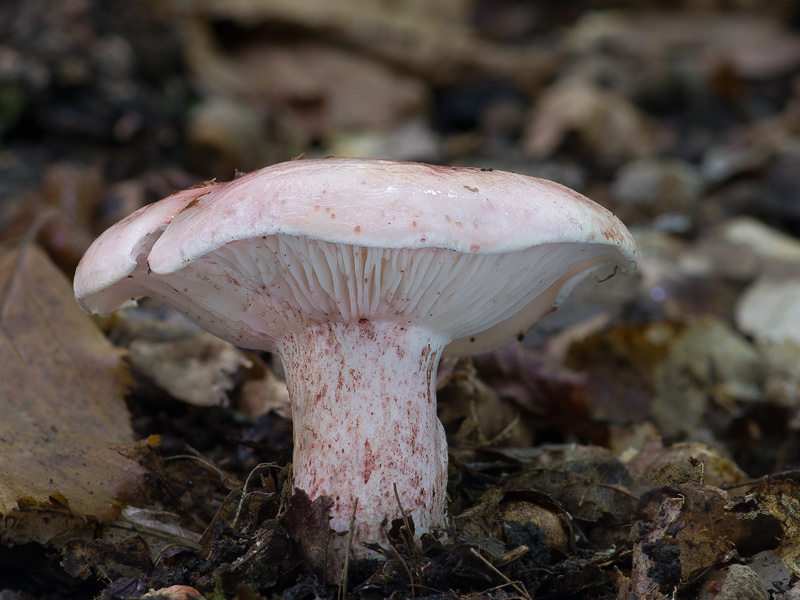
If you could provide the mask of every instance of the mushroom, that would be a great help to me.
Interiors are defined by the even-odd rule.
[[[398,502],[411,511],[417,535],[446,528],[447,441],[436,412],[436,372],[440,357],[486,351],[521,336],[556,306],[577,281],[601,267],[634,270],[638,254],[632,235],[610,212],[568,188],[549,181],[490,169],[448,167],[380,160],[330,158],[279,163],[228,182],[187,189],[137,211],[102,234],[87,251],[75,275],[74,292],[84,310],[107,315],[143,295],[156,297],[219,337],[246,348],[277,352],[283,361],[292,407],[294,427],[293,487],[312,498],[331,497],[330,527],[336,532],[347,532],[355,508],[354,556],[367,556],[359,541],[384,541],[387,524],[399,515]],[[335,537],[334,554],[342,559],[344,535]]]

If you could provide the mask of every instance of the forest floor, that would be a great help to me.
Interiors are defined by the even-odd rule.
[[[0,5],[0,599],[163,598],[334,598],[591,599],[800,598],[800,126],[800,9],[795,1],[685,0],[681,2],[400,0],[396,2],[257,0],[152,1],[14,0]],[[304,550],[328,537],[325,507],[291,498],[292,421],[280,362],[275,356],[239,349],[198,330],[151,300],[103,320],[85,316],[76,305],[70,283],[78,262],[96,235],[145,204],[202,181],[219,180],[299,156],[365,156],[507,170],[557,180],[612,210],[633,232],[642,255],[636,274],[584,282],[526,338],[487,355],[442,361],[438,382],[439,411],[449,442],[449,531],[410,541],[398,523],[372,561],[354,564],[341,584],[330,584]],[[312,539],[294,540],[289,532],[299,518]]]

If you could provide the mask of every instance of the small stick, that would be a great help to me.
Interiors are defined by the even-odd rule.
[[[518,583],[512,581],[487,560],[474,548],[470,548],[470,552],[478,558],[496,574],[502,578],[508,585],[510,585],[527,600],[531,600],[530,596],[524,588],[524,585],[521,589],[517,584]]]
[[[390,544],[390,546],[397,559],[398,559],[405,570],[409,578],[412,598],[415,596],[415,585],[413,577],[409,567],[402,557],[399,552],[395,546]]]
[[[393,483],[393,487],[394,493],[398,506],[400,509],[405,528],[407,541],[408,542],[411,535],[411,531],[410,524],[407,517],[405,510],[401,502],[397,488],[396,483]],[[412,543],[414,538],[411,538]]]
[[[520,414],[517,414],[513,420],[500,432],[491,439],[487,443],[490,447],[504,440],[519,423],[521,419]]]
[[[249,495],[248,489],[251,479],[256,472],[259,472],[277,465],[274,463],[261,463],[255,466],[248,475],[242,488],[241,496],[239,500],[237,508],[232,524],[233,528],[237,525],[245,499]]]
[[[184,459],[196,461],[215,473],[219,476],[220,480],[223,484],[228,483],[232,479],[223,472],[223,471],[202,457],[189,454],[180,454],[178,455],[174,455],[164,458],[165,462],[168,461],[180,459]],[[238,484],[238,481],[233,481],[233,483]]]
[[[421,575],[421,571],[417,555],[409,520],[398,493],[396,482],[393,485],[393,489],[397,504],[401,512],[401,516],[404,524],[406,544],[407,544],[409,551],[413,552],[417,565],[416,565],[418,573]],[[412,597],[415,596],[415,584],[410,570],[393,545],[392,547],[395,553],[400,559],[408,574],[410,582]]]
[[[356,515],[356,511],[358,504],[358,497],[356,497],[354,501],[353,510],[352,510],[346,546],[344,563],[342,573],[340,579],[338,598],[340,600],[344,600],[345,598],[348,584],[349,566],[352,542],[354,536]]]
[[[731,484],[720,486],[720,489],[728,490],[764,483],[770,480],[776,479],[784,477],[789,478],[797,477],[800,473],[800,470],[795,469],[793,470],[789,470],[768,474],[765,475],[758,479],[754,479],[736,484]]]
[[[420,551],[414,539],[410,524],[405,510],[400,499],[396,483],[394,483],[393,488],[396,500],[401,512],[405,530],[405,537],[407,546],[409,550],[413,555],[417,572],[420,578],[420,587],[422,584],[422,569]],[[414,584],[413,579],[410,578],[412,587],[412,597],[414,594]]]

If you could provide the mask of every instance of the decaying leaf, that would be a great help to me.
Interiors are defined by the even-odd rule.
[[[291,405],[286,382],[274,374],[269,365],[260,357],[254,353],[248,355],[251,365],[244,371],[245,379],[239,394],[239,402],[237,408],[242,413],[255,418],[260,417],[272,412],[284,419],[291,419]]]
[[[618,584],[618,598],[651,598],[655,600],[666,600],[667,596],[661,592],[672,592],[678,587],[681,577],[680,551],[678,547],[663,540],[665,535],[679,519],[683,505],[683,499],[679,497],[665,498],[659,505],[653,520],[639,521],[633,532],[634,539],[632,568],[629,578],[620,573]]]
[[[737,514],[744,520],[755,520],[770,517],[776,521],[782,530],[782,534],[777,550],[783,564],[786,569],[793,573],[795,577],[800,576],[800,484],[787,480],[767,480],[752,490],[745,496],[744,501],[738,508]]]
[[[120,576],[136,576],[140,573],[150,571],[153,566],[148,545],[144,539],[138,536],[134,536],[113,544],[100,540],[75,539],[67,542],[62,549],[64,557],[61,564],[65,571],[74,577],[85,579],[89,577],[95,569],[106,579],[112,580]]]
[[[592,541],[599,544],[608,544],[621,541],[627,533],[623,531],[635,513],[637,498],[629,490],[631,478],[625,466],[605,448],[572,444],[561,446],[549,446],[535,449],[527,455],[527,463],[522,471],[508,480],[509,488],[520,487],[536,489],[549,494],[558,500],[571,515],[580,522],[586,535],[591,539],[595,530],[605,538]],[[609,537],[619,538],[609,543]]]
[[[142,599],[151,598],[157,600],[205,600],[205,597],[192,587],[183,585],[177,585],[152,591],[141,597]]]
[[[765,584],[756,572],[748,566],[737,564],[733,564],[723,569],[717,569],[707,574],[700,587],[699,597],[720,600],[769,600],[770,596]]]
[[[713,402],[726,412],[733,410],[738,403],[756,401],[760,396],[762,374],[760,361],[757,353],[747,340],[721,321],[713,318],[705,318],[694,323],[681,335],[672,342],[668,358],[656,370],[656,396],[653,408],[662,431],[666,436],[691,431],[698,427],[705,412]]]
[[[675,587],[683,587],[690,584],[734,549],[734,542],[740,535],[735,518],[726,514],[727,495],[721,490],[695,482],[655,489],[642,497],[639,509],[641,519],[634,528],[634,556],[638,552],[647,556],[659,569],[654,579],[659,583],[662,592],[667,593]]]
[[[37,236],[37,242],[48,251],[48,255],[65,270],[74,269],[86,248],[92,241],[93,237],[89,223],[97,210],[105,191],[106,182],[100,168],[96,165],[80,166],[64,162],[48,165],[41,174],[42,186],[41,191],[26,198],[19,205],[12,223],[3,233],[8,239],[25,234],[43,214],[59,215],[44,222]],[[4,207],[11,205],[10,198],[2,198]]]
[[[800,343],[790,340],[784,340],[778,342],[760,341],[756,343],[756,347],[760,354],[765,367],[765,380],[764,385],[766,398],[772,403],[785,406],[796,407],[800,399]]]
[[[633,325],[616,327],[607,332],[593,334],[570,347],[566,362],[568,367],[585,373],[592,384],[586,391],[595,418],[608,420],[614,423],[626,423],[652,418],[650,403],[654,393],[653,373],[657,365],[663,361],[668,353],[670,343],[686,326],[670,321],[662,321],[642,326]]]
[[[342,566],[336,559],[336,553],[332,551],[333,533],[329,524],[329,513],[334,501],[326,496],[320,496],[312,502],[302,490],[298,490],[292,497],[284,519],[284,525],[301,547],[301,551],[305,559],[314,571],[321,576],[331,573],[340,573]],[[335,541],[344,542],[338,537]],[[304,531],[304,536],[298,533]]]
[[[772,574],[771,581],[784,578],[767,564],[774,550],[786,569],[796,574],[799,555],[797,502],[799,486],[795,482],[770,480],[763,483],[741,498],[730,500],[723,490],[699,483],[687,483],[657,488],[643,495],[639,508],[639,520],[633,529],[634,565],[632,580],[641,582],[647,579],[665,594],[674,588],[683,589],[703,575],[707,586],[711,577],[721,583],[731,572],[708,576],[703,573],[714,567],[738,557],[762,557],[753,561],[753,568],[765,574],[737,572],[728,587],[732,589],[754,589],[754,598],[766,597],[758,583],[763,576]],[[730,598],[751,598],[734,594],[719,597]]]
[[[572,132],[587,149],[589,155],[608,164],[615,165],[630,159],[651,156],[657,151],[665,137],[663,132],[631,103],[621,95],[579,79],[567,79],[551,86],[541,97],[528,124],[524,148],[534,158],[550,157]]]
[[[774,342],[791,341],[800,345],[800,305],[796,300],[800,294],[800,278],[796,275],[790,277],[784,276],[768,276],[760,278],[748,288],[739,300],[736,313],[737,324],[741,330],[760,340],[765,340]]]
[[[456,10],[436,10],[442,3],[420,2],[396,2],[389,11],[381,5],[350,0],[333,3],[317,0],[299,3],[292,0],[274,0],[267,2],[238,0],[224,3],[204,1],[189,5],[193,14],[230,20],[240,24],[281,25],[309,32],[315,37],[328,39],[378,58],[390,64],[401,64],[403,69],[441,85],[455,84],[466,74],[473,76],[506,76],[535,90],[556,66],[558,57],[545,53],[530,44],[508,48],[479,37],[468,25],[470,12],[462,3],[450,3]]]
[[[440,419],[447,432],[458,429],[453,441],[461,445],[488,446],[498,445],[516,447],[527,447],[532,444],[533,436],[528,426],[520,420],[520,409],[502,397],[479,377],[474,365],[469,359],[458,362],[452,373],[448,374],[447,378],[439,381],[438,402]]]
[[[625,463],[634,479],[633,490],[640,493],[657,485],[667,485],[692,481],[718,487],[734,486],[746,482],[749,478],[732,460],[720,451],[705,444],[694,442],[685,442],[668,445],[659,440],[649,440]],[[684,472],[690,476],[683,478],[673,478],[668,481],[660,480],[655,476],[659,473],[666,475],[665,468],[678,472]],[[691,473],[696,469],[698,464],[702,467],[701,477],[692,477]]]
[[[122,338],[122,345],[128,346],[130,363],[135,370],[151,378],[156,385],[177,399],[198,406],[226,405],[228,400],[226,392],[233,387],[232,375],[241,366],[248,365],[249,361],[243,353],[231,344],[190,324],[186,325],[169,322],[118,317],[113,335]]]
[[[762,393],[764,373],[758,353],[748,341],[721,320],[711,317],[704,317],[692,322],[658,321],[642,326],[620,326],[605,334],[596,334],[573,346],[569,356],[569,367],[588,371],[593,382],[587,393],[598,417],[622,423],[635,419],[654,418],[664,436],[677,437],[694,432],[713,409],[724,415],[734,414],[738,405],[759,401]]]
[[[10,544],[31,541],[46,542],[70,527],[78,527],[90,520],[109,521],[126,500],[137,497],[143,473],[139,466],[116,451],[119,446],[133,440],[128,413],[123,400],[127,377],[120,354],[75,303],[70,284],[37,246],[25,244],[4,249],[0,254],[0,403],[2,414],[0,421],[0,513],[7,523],[0,533],[0,540]]]
[[[768,582],[773,589],[778,590],[790,588],[793,578],[791,572],[786,569],[781,560],[778,552],[774,550],[764,550],[747,559],[748,566],[755,571],[764,582]]]
[[[513,343],[488,354],[479,355],[470,359],[476,365],[478,378],[506,403],[504,426],[509,422],[509,408],[512,415],[526,414],[533,417],[538,426],[547,423],[564,432],[565,436],[594,440],[602,439],[604,428],[590,422],[585,392],[586,380],[582,374],[571,371],[561,365],[561,356],[556,360],[546,354],[527,348],[522,343]],[[516,425],[515,430],[522,430],[526,435],[515,434],[518,444],[511,440],[502,442],[504,446],[530,447],[531,443],[522,443],[531,433],[524,431],[528,428],[523,418],[522,426]]]

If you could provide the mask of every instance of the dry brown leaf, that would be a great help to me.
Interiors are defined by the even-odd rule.
[[[735,541],[741,534],[737,519],[728,515],[726,511],[727,498],[724,491],[695,482],[656,489],[643,496],[639,506],[640,520],[633,528],[634,550],[634,565],[637,565],[637,554],[646,559],[642,565],[656,566],[657,570],[648,570],[647,575],[658,583],[662,592],[667,593],[676,587],[681,588],[691,584],[706,571],[720,561],[735,548]]]
[[[266,362],[257,353],[249,353],[246,355],[251,364],[244,370],[245,380],[239,392],[239,401],[236,409],[252,418],[259,418],[272,412],[281,418],[291,420],[291,405],[285,381],[277,376]]]
[[[152,598],[158,600],[205,600],[205,597],[192,587],[183,585],[175,585],[167,588],[163,588],[158,590],[154,590],[142,596],[143,599],[148,598]]]
[[[335,548],[337,541],[340,546],[344,543],[342,536],[333,537],[329,524],[329,513],[334,501],[329,496],[320,496],[312,502],[302,490],[298,490],[292,496],[283,520],[284,527],[300,547],[300,551],[310,566],[318,575],[325,576],[329,573],[340,573],[343,565],[339,564]]]
[[[695,482],[721,488],[745,483],[749,478],[736,464],[719,449],[697,442],[684,442],[672,444],[665,444],[659,439],[648,441],[625,463],[633,478],[632,490],[636,493],[642,493],[656,484],[660,486],[686,482],[692,479],[691,474],[697,467],[692,464],[694,460],[703,467],[699,478],[694,477]],[[681,477],[669,481],[657,480],[656,474],[666,475],[665,468],[689,474],[689,478],[683,481]]]
[[[673,592],[680,582],[681,568],[680,551],[677,546],[664,541],[665,534],[680,517],[684,502],[682,497],[664,499],[658,507],[658,511],[653,520],[637,522],[632,533],[634,543],[630,579],[620,574],[618,584],[618,599],[629,598],[645,598],[655,600],[667,600],[662,591]]]
[[[196,3],[171,2],[177,9],[207,19],[224,20],[245,25],[251,32],[257,25],[290,27],[309,32],[312,37],[322,38],[374,57],[387,64],[400,66],[402,71],[411,73],[441,86],[451,85],[466,77],[507,77],[527,89],[536,91],[561,61],[560,53],[545,52],[532,45],[518,45],[508,48],[477,36],[469,26],[464,9],[436,11],[430,2],[394,2],[389,10],[380,3],[341,0],[337,2],[322,0],[272,0],[268,3],[257,0],[230,0],[226,2],[204,0]],[[452,14],[462,14],[453,20]]]
[[[630,160],[654,156],[662,146],[666,145],[667,135],[651,120],[622,95],[578,79],[569,79],[553,85],[543,93],[533,111],[524,136],[523,146],[527,154],[538,159],[549,157],[573,134],[591,156],[608,165],[618,165]]]
[[[763,394],[763,366],[753,345],[723,321],[710,315],[690,321],[656,321],[641,325],[623,325],[591,336],[573,345],[567,359],[567,367],[585,372],[592,383],[586,391],[595,418],[603,418],[618,423],[630,423],[636,420],[655,419],[663,435],[671,437],[690,435],[716,415],[735,415],[740,406],[761,401]]]
[[[48,252],[51,258],[65,270],[74,269],[82,255],[93,239],[89,224],[96,213],[104,195],[106,186],[101,170],[95,166],[84,167],[65,163],[55,163],[47,166],[41,173],[42,186],[38,192],[27,197],[12,210],[13,218],[4,228],[0,236],[6,239],[24,235],[43,214],[50,213],[58,217],[47,220],[37,232],[37,240]],[[9,205],[16,206],[3,200],[4,208]]]
[[[280,495],[274,491],[266,491],[270,486],[251,490],[246,485],[231,492],[204,533],[200,541],[202,556],[211,563],[220,565],[214,572],[194,582],[201,589],[219,587],[230,597],[237,588],[265,589],[274,586],[280,577],[281,561],[290,554],[290,539],[280,525],[281,521],[276,517]]]
[[[745,497],[745,501],[756,506],[757,510],[741,513],[739,518],[752,520],[761,515],[768,515],[779,523],[783,531],[783,535],[777,550],[784,567],[796,576],[800,575],[800,502],[800,484],[790,480],[768,480],[753,489]]]
[[[747,566],[738,564],[733,564],[723,568],[714,570],[706,574],[699,589],[699,598],[721,600],[769,600],[770,595],[764,582],[754,570]]]
[[[604,447],[571,444],[538,447],[529,452],[525,460],[523,452],[516,453],[517,458],[525,461],[524,469],[508,478],[508,488],[530,488],[549,494],[560,502],[581,527],[586,537],[597,545],[622,543],[628,533],[628,525],[635,514],[637,497],[629,491],[631,478],[625,466]]]
[[[479,377],[474,364],[466,359],[459,362],[451,375],[439,384],[439,416],[446,431],[457,431],[454,436],[456,443],[461,445],[527,447],[532,444],[533,434],[529,427],[521,421],[519,409],[500,395]]]
[[[796,301],[800,292],[800,275],[788,276],[763,276],[748,287],[739,300],[736,310],[736,321],[740,330],[761,341],[774,342],[792,342],[800,345],[800,306]]]
[[[120,354],[75,303],[70,284],[37,246],[25,244],[0,251],[0,409],[3,413],[0,422],[0,514],[15,525],[0,532],[0,540],[44,542],[65,529],[91,519],[107,521],[115,515],[122,501],[136,493],[142,474],[140,466],[119,454],[115,448],[133,439],[124,399],[126,376]]]
[[[250,362],[246,356],[233,345],[188,323],[177,323],[126,317],[122,315],[118,319],[111,338],[128,349],[130,362],[134,371],[147,376],[160,388],[178,400],[197,406],[227,406],[228,401],[227,392],[235,386],[232,377],[241,366],[247,366]]]

